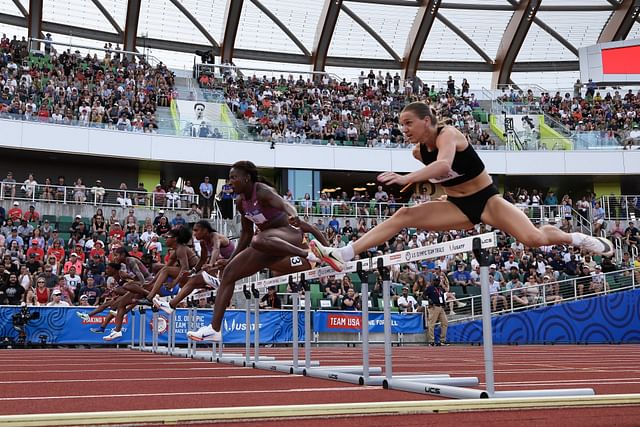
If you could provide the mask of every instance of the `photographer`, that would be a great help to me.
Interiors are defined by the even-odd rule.
[[[440,321],[441,324],[440,345],[446,345],[446,340],[448,324],[448,321],[445,310],[445,290],[441,285],[440,277],[434,277],[430,285],[426,289],[425,294],[428,301],[428,344],[432,346],[435,345],[434,331],[436,322]]]

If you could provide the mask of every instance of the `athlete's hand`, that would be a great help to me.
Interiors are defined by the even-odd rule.
[[[227,259],[220,259],[215,262],[214,266],[216,269],[220,269],[225,267],[228,264],[229,260]]]
[[[377,176],[378,181],[386,185],[395,184],[399,185],[404,186],[410,182],[406,175],[400,175],[396,173],[392,172],[384,172]]]

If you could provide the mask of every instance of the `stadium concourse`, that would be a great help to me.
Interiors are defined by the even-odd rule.
[[[182,425],[349,426],[496,425],[637,426],[640,419],[640,241],[639,218],[640,70],[630,61],[609,61],[616,51],[637,52],[640,26],[638,1],[469,0],[254,0],[172,1],[148,0],[32,0],[0,3],[0,242],[0,426],[119,425]],[[236,281],[234,260],[249,244],[256,263],[286,251],[281,263]],[[232,293],[236,289],[218,331],[212,307]],[[372,235],[384,237],[354,255],[353,244]],[[206,290],[184,293],[202,282]],[[262,181],[276,182],[274,195]]]

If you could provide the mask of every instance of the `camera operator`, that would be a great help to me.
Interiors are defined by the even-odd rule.
[[[8,282],[0,287],[0,303],[4,304],[13,305],[20,305],[23,300],[25,289],[19,284],[18,280],[18,276],[13,272],[9,274]]]
[[[441,285],[440,278],[436,276],[432,280],[430,285],[426,289],[425,294],[428,300],[428,344],[432,346],[435,345],[434,332],[436,322],[440,321],[441,324],[440,345],[446,345],[446,340],[448,324],[448,321],[445,310],[445,290]]]

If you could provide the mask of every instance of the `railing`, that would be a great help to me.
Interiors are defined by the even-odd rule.
[[[73,126],[138,133],[155,133],[172,136],[176,136],[176,132],[182,136],[201,138],[222,138],[232,140],[245,140],[262,141],[275,144],[284,144],[328,145],[333,147],[344,146],[370,148],[365,140],[335,140],[335,144],[329,144],[329,140],[312,138],[301,136],[290,137],[282,135],[265,138],[252,131],[253,125],[247,124],[249,132],[242,131],[239,124],[235,126],[214,126],[209,124],[201,131],[202,126],[185,121],[177,121],[171,124],[163,124],[168,120],[156,119],[154,128],[145,128],[143,120],[137,123],[122,121],[105,123],[81,120],[65,117],[58,120],[48,117],[39,117],[36,112],[30,115],[0,112],[0,119],[57,125]],[[557,144],[550,139],[544,139],[545,146],[538,144],[536,140],[532,140],[531,144],[519,145],[508,145],[488,146],[474,145],[474,149],[481,150],[518,151],[522,149],[535,150],[564,150],[564,140],[557,140]],[[596,139],[592,147],[587,140],[587,146],[580,147],[584,149],[612,149],[621,150],[625,147],[619,144],[615,146],[612,141],[605,143]],[[372,148],[390,148],[411,149],[414,145],[407,143],[400,144],[375,142]],[[181,129],[175,130],[176,125]]]
[[[134,206],[148,207],[152,209],[161,208],[172,210],[189,209],[191,203],[199,203],[199,195],[193,194],[171,192],[167,193],[153,192],[145,192],[130,190],[107,188],[95,185],[91,187],[81,186],[70,186],[54,184],[7,183],[3,181],[0,185],[0,200],[6,200],[25,201],[33,203],[37,202],[85,205],[119,206],[123,207]]]
[[[577,276],[567,278],[563,280],[558,280],[551,278],[546,282],[532,286],[522,282],[522,287],[515,289],[504,290],[491,295],[492,309],[492,315],[497,315],[535,308],[545,307],[549,305],[574,301],[588,296],[605,295],[612,293],[636,288],[640,275],[640,268],[628,268],[606,273],[598,273],[594,275],[581,277]],[[450,323],[466,321],[478,319],[482,314],[481,295],[476,295],[460,298],[460,295],[456,295],[458,302],[467,304],[465,308],[458,309],[456,318],[450,318]],[[455,301],[450,303],[456,306]],[[501,305],[502,309],[498,309]]]
[[[640,214],[640,196],[636,195],[624,195],[620,196],[612,195],[605,195],[600,198],[601,205],[605,212],[605,220],[635,221],[637,215]]]

